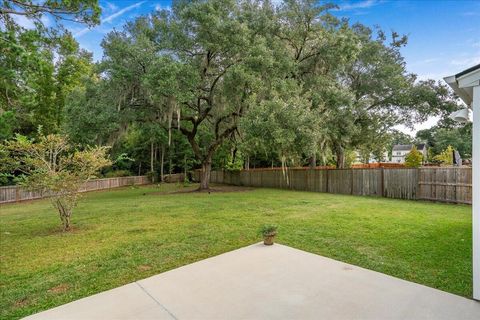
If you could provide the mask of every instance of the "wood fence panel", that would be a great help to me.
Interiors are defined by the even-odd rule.
[[[305,190],[306,180],[307,179],[306,170],[290,170],[291,174],[290,183],[290,188],[294,190]]]
[[[250,172],[247,170],[242,170],[239,174],[239,183],[240,181],[239,185],[246,186],[250,186]]]
[[[458,203],[463,203],[472,204],[472,168],[458,168],[456,177],[457,177],[456,199]]]
[[[277,187],[277,183],[275,173],[275,171],[265,171],[261,174],[263,174],[263,186],[269,188],[275,188]]]
[[[446,167],[444,168],[419,168],[419,189],[418,198],[420,199],[444,202],[461,203],[472,204],[472,168],[464,168]]]
[[[351,171],[353,175],[352,180],[352,194],[357,195],[362,195],[381,196],[381,169],[355,169]]]
[[[383,190],[383,196],[385,197],[401,199],[417,199],[418,173],[418,169],[413,168],[411,169],[384,169]]]
[[[315,174],[315,182],[316,182],[314,191],[320,192],[324,192],[324,193],[328,192],[328,179],[327,181],[328,170],[314,170]]]
[[[289,169],[245,170],[238,172],[228,172],[216,171],[212,172],[212,182],[248,186],[278,188],[345,194],[376,196],[381,196],[400,199],[420,199],[459,203],[472,203],[472,168],[430,168],[397,168],[353,169],[334,170],[326,169]],[[0,201],[2,198],[2,193],[0,193]]]
[[[328,186],[328,193],[345,194],[352,194],[352,180],[353,176],[352,171],[354,170],[348,169],[341,169],[339,170],[328,170],[329,177],[328,180],[329,181]]]
[[[147,176],[137,176],[135,177],[127,177],[111,178],[91,180],[80,187],[80,192],[84,192],[97,190],[108,189],[123,186],[147,184],[150,183]],[[46,196],[39,191],[32,191],[26,190],[18,186],[7,186],[3,187],[0,187],[0,203],[6,203],[37,199],[45,197]]]

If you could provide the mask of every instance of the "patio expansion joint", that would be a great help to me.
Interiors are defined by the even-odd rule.
[[[170,315],[173,319],[178,320],[178,318],[169,310],[160,302],[151,295],[139,282],[135,282],[145,294],[146,294],[156,303]]]

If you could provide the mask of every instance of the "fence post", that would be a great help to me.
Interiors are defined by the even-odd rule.
[[[381,197],[385,197],[384,184],[384,167],[381,167]]]
[[[326,169],[326,193],[329,193],[329,169]]]
[[[20,201],[20,192],[19,188],[20,190],[19,186],[16,186],[15,191],[15,201],[18,202]]]
[[[353,194],[353,187],[354,183],[353,178],[353,170],[355,169],[349,169],[351,178],[350,178],[351,194],[352,196]]]

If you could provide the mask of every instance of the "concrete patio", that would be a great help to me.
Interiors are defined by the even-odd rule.
[[[476,319],[480,319],[480,303],[472,300],[330,259],[278,244],[268,247],[261,244],[255,244],[170,271],[27,317],[27,319],[223,319]]]

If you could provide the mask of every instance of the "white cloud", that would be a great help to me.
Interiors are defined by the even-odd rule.
[[[48,27],[51,26],[51,21],[49,17],[45,15],[42,15],[41,20],[40,18],[41,22],[45,25],[44,26]]]
[[[364,9],[372,7],[376,5],[380,4],[381,1],[375,0],[364,0],[366,1],[352,2],[348,2],[343,4],[343,3],[339,5],[339,11],[346,11],[360,9]]]
[[[154,6],[155,11],[159,11],[164,10],[171,11],[171,6],[167,5],[166,6],[161,4],[162,3],[157,3],[152,6],[153,8]]]
[[[122,9],[106,17],[101,19],[101,24],[108,23],[112,22],[112,21],[118,17],[123,15],[128,12],[142,5],[146,1],[142,1],[129,6]],[[75,37],[79,37],[93,29],[87,28],[85,28],[74,34]]]
[[[468,68],[477,64],[480,64],[480,52],[479,54],[475,56],[465,57],[466,58],[453,59],[450,63],[455,66],[460,66],[466,68]]]
[[[90,28],[85,28],[79,31],[74,34],[74,37],[79,37],[83,35],[91,30]]]
[[[22,15],[11,15],[11,16],[18,25],[26,29],[35,29],[35,25],[34,20]],[[47,27],[51,26],[51,21],[48,16],[44,14],[40,19],[41,22]]]
[[[407,63],[407,66],[410,68],[420,69],[419,68],[425,69],[425,67],[429,67],[430,68],[433,63],[437,63],[443,60],[439,58],[426,58],[424,59],[415,61]]]
[[[283,0],[271,0],[271,1],[273,5],[273,6],[278,7],[283,4]]]
[[[480,48],[480,40],[475,38],[471,38],[466,41],[466,45],[470,46],[475,49]]]
[[[139,2],[127,7],[122,9],[115,13],[103,19],[102,19],[101,23],[108,23],[115,19],[116,18],[126,13],[127,12],[132,10],[138,7],[144,3],[146,1],[141,1],[143,2]]]
[[[106,2],[106,4],[109,10],[111,11],[115,11],[119,8],[116,5],[110,2]]]
[[[12,17],[17,24],[22,27],[26,29],[34,29],[35,27],[33,20],[29,19],[26,17],[22,15],[12,15]]]

